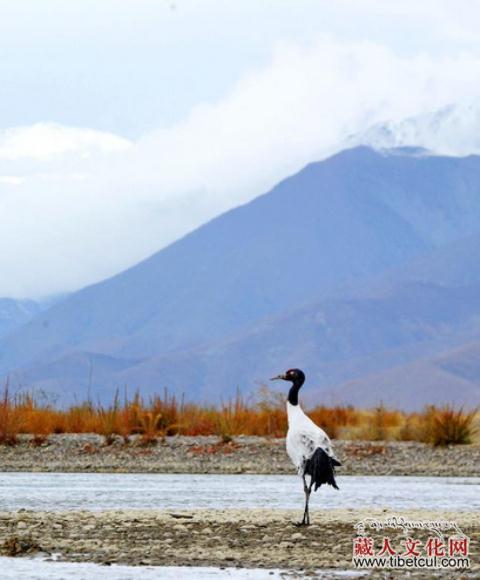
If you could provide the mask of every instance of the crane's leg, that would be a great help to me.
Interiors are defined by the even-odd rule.
[[[306,480],[305,475],[302,476],[303,480],[305,497],[305,508],[303,517],[302,521],[297,524],[299,526],[303,526],[310,525],[309,508],[309,500],[311,492],[312,487],[312,483],[308,487]]]

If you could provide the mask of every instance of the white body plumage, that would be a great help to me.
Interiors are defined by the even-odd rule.
[[[298,471],[299,475],[303,476],[306,461],[312,457],[318,447],[323,449],[329,457],[336,459],[330,439],[327,434],[310,419],[304,412],[299,404],[293,405],[287,402],[288,430],[286,440],[286,447],[288,455]]]

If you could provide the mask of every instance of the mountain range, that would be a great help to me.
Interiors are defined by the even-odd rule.
[[[108,401],[117,387],[140,388],[145,395],[166,387],[193,400],[224,401],[238,389],[251,394],[261,382],[293,365],[304,369],[310,384],[304,393],[309,403],[353,403],[362,407],[380,403],[415,410],[427,403],[479,404],[480,400],[480,365],[474,361],[480,344],[480,268],[476,259],[480,245],[480,156],[454,157],[434,155],[419,147],[404,147],[387,150],[358,146],[304,168],[252,202],[223,214],[125,272],[74,293],[5,332],[0,341],[0,374],[14,385],[34,386],[55,394],[66,402],[87,393]]]
[[[32,300],[17,300],[10,298],[0,298],[0,339],[16,328],[26,323],[36,314],[42,310],[41,304]]]

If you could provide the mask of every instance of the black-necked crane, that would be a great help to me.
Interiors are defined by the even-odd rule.
[[[286,440],[287,453],[298,471],[303,480],[305,496],[305,509],[303,519],[298,525],[310,525],[309,506],[309,501],[312,488],[316,491],[323,484],[328,484],[338,490],[335,478],[335,467],[341,465],[334,453],[330,439],[323,429],[317,426],[304,412],[298,402],[298,393],[305,380],[305,374],[300,369],[290,369],[284,374],[278,375],[270,380],[284,380],[292,383],[288,396],[287,404],[288,430]]]

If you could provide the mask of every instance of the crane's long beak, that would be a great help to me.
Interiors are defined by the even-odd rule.
[[[285,380],[286,378],[284,374],[280,374],[280,375],[274,377],[269,380]]]

